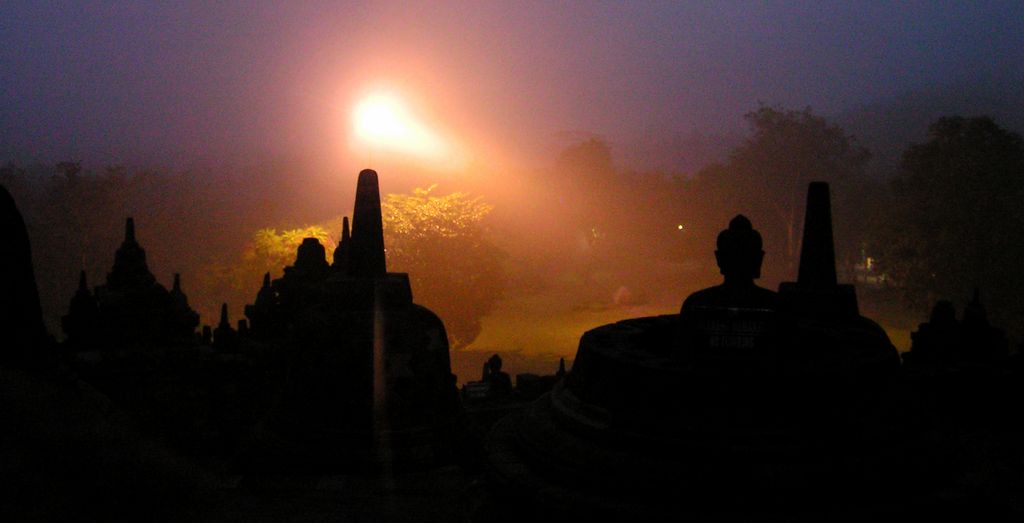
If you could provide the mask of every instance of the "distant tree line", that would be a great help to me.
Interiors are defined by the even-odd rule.
[[[873,299],[899,302],[921,320],[938,298],[965,303],[977,287],[995,322],[1017,336],[1024,334],[1024,272],[1019,267],[1024,254],[1024,153],[1020,135],[1001,128],[989,117],[943,117],[928,127],[926,141],[905,147],[899,168],[883,177],[870,168],[871,154],[854,136],[807,108],[798,111],[764,105],[745,115],[750,131],[745,140],[730,151],[724,161],[704,167],[695,173],[627,173],[615,171],[609,146],[600,139],[587,140],[565,150],[556,168],[568,177],[558,188],[574,195],[578,202],[569,204],[571,225],[583,235],[596,232],[595,242],[608,244],[607,252],[643,252],[655,245],[654,255],[672,259],[699,256],[710,261],[715,237],[734,214],[745,213],[765,237],[766,253],[764,279],[768,285],[795,278],[807,183],[820,180],[831,183],[837,256],[840,272],[852,281],[856,266],[871,262],[874,273],[885,278],[883,289],[873,289]],[[668,230],[677,224],[683,234],[671,242]]]
[[[896,288],[908,302],[921,308],[930,306],[940,298],[965,303],[977,288],[997,324],[1019,336],[1024,330],[1024,276],[1021,262],[1024,258],[1024,144],[1020,135],[1001,128],[990,118],[944,117],[931,124],[926,142],[911,145],[905,150],[899,170],[892,180],[890,199],[883,212],[869,247],[878,256],[880,269],[889,273]]]
[[[1019,337],[1024,326],[1024,273],[1018,267],[1024,255],[1024,150],[1020,136],[1004,129],[989,118],[941,117],[930,127],[924,141],[906,146],[899,169],[882,178],[870,168],[871,153],[844,129],[811,111],[762,106],[746,115],[750,133],[722,161],[693,172],[627,172],[616,169],[610,146],[598,137],[566,147],[542,182],[551,212],[550,238],[526,238],[529,248],[544,254],[528,260],[506,258],[497,246],[508,243],[484,221],[491,208],[483,200],[460,193],[438,195],[429,189],[385,199],[390,267],[411,273],[418,300],[436,309],[449,324],[457,345],[469,343],[507,284],[507,270],[546,259],[577,266],[581,285],[592,285],[601,268],[617,261],[645,260],[649,263],[699,259],[712,272],[714,238],[736,213],[746,214],[765,237],[765,285],[795,278],[806,183],[817,179],[832,183],[836,245],[840,271],[850,280],[856,266],[870,257],[887,285],[879,299],[900,301],[921,318],[937,298],[965,302],[977,286],[995,322]],[[113,166],[92,173],[73,161],[49,166],[8,164],[0,169],[0,182],[9,188],[24,213],[32,241],[42,302],[51,329],[56,333],[81,269],[86,269],[92,285],[101,284],[123,235],[123,218],[134,215],[154,273],[167,285],[173,272],[182,272],[185,288],[208,323],[221,300],[238,307],[252,298],[264,271],[277,275],[292,259],[295,243],[307,235],[321,237],[331,249],[340,231],[340,216],[310,229],[279,226],[309,220],[282,210],[302,208],[309,188],[287,185],[288,170],[272,166],[228,173],[195,172],[170,175]]]

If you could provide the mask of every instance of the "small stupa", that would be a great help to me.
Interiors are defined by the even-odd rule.
[[[217,327],[213,329],[212,336],[213,347],[218,351],[229,352],[235,351],[238,346],[238,332],[232,328],[229,318],[227,303],[223,303],[221,308],[219,321]]]
[[[72,350],[79,351],[94,350],[100,348],[101,344],[98,327],[99,317],[99,307],[95,297],[88,286],[86,273],[83,269],[80,274],[78,287],[70,303],[68,314],[62,317],[62,329],[67,336],[66,347]]]
[[[272,288],[270,272],[264,274],[260,289],[253,304],[246,305],[244,308],[244,314],[248,319],[251,333],[256,337],[260,338],[267,337],[274,335],[277,330],[274,322],[276,302],[276,294]]]

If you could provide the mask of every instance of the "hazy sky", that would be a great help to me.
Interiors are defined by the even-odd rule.
[[[544,148],[568,137],[596,132],[618,145],[652,142],[691,132],[730,133],[742,130],[741,115],[763,101],[830,114],[936,83],[980,77],[1024,78],[1024,2],[512,2],[431,2],[412,7],[405,2],[25,2],[6,0],[0,4],[0,155],[13,158],[184,166],[196,161],[244,162],[252,159],[303,158],[325,166],[360,162],[347,145],[351,108],[360,96],[379,88],[401,93],[419,116],[471,150],[480,163],[491,153],[525,164],[546,153]]]

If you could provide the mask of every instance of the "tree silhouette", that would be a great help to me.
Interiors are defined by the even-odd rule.
[[[479,198],[459,192],[441,196],[433,195],[434,186],[426,189],[415,189],[412,195],[388,194],[382,203],[388,270],[409,273],[416,302],[422,304],[435,311],[445,323],[452,349],[463,347],[473,341],[480,332],[482,318],[491,311],[502,294],[505,282],[504,255],[491,241],[483,221],[493,207]]]
[[[863,172],[870,154],[841,128],[816,115],[808,108],[799,111],[763,106],[744,115],[752,131],[742,144],[732,150],[726,162],[705,168],[699,174],[703,190],[718,203],[717,208],[749,214],[766,237],[766,243],[778,246],[772,255],[781,256],[783,263],[775,270],[784,269],[788,275],[795,269],[806,186],[811,181],[829,181],[837,192],[847,182],[858,179]],[[727,217],[715,216],[720,223]]]
[[[910,146],[904,153],[900,172],[893,181],[894,203],[880,229],[874,247],[882,266],[910,303],[926,308],[937,299],[967,300],[975,287],[980,287],[990,310],[1007,329],[1020,329],[1019,319],[1024,312],[1024,274],[1020,269],[1020,260],[1024,258],[1024,149],[1021,136],[1001,128],[990,118],[944,117],[929,127],[928,141]]]

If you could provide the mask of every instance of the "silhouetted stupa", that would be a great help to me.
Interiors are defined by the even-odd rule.
[[[903,355],[904,364],[909,368],[917,370],[924,369],[954,368],[966,365],[1001,365],[1008,356],[1008,343],[1005,332],[989,324],[986,310],[981,301],[980,290],[975,289],[972,299],[965,306],[962,320],[958,322],[953,304],[947,300],[940,300],[935,305],[928,322],[920,324],[917,331],[911,333],[912,349]]]
[[[79,288],[72,300],[69,312],[62,321],[67,338],[67,346],[76,349],[102,349],[137,350],[179,344],[195,343],[195,330],[199,322],[199,315],[189,306],[187,297],[181,289],[180,275],[175,274],[171,293],[158,283],[148,268],[145,251],[137,241],[134,220],[130,217],[126,220],[124,241],[116,252],[113,268],[106,278],[106,284],[96,287],[95,293],[88,293],[83,272],[80,278]],[[95,310],[89,301],[95,300]]]
[[[276,331],[275,324],[273,323],[275,315],[275,309],[277,301],[276,294],[272,288],[270,274],[267,272],[264,276],[261,287],[253,304],[244,306],[244,312],[249,321],[250,329],[253,334],[258,337],[264,337],[273,335]]]
[[[348,272],[350,254],[349,253],[352,247],[349,220],[347,216],[343,217],[342,232],[341,238],[334,252],[332,267],[338,271],[347,274]]]
[[[351,237],[346,226],[332,266],[327,264],[323,246],[314,238],[306,238],[298,249],[295,265],[285,268],[283,277],[273,282],[269,293],[265,284],[250,312],[254,331],[266,323],[279,326],[275,340],[289,356],[289,375],[279,407],[271,414],[254,450],[245,456],[243,466],[298,471],[348,470],[361,467],[424,466],[446,461],[452,451],[452,433],[458,409],[458,397],[450,367],[447,338],[442,321],[427,309],[414,303],[407,274],[386,272],[381,209],[377,173],[366,169],[359,174]]]
[[[217,326],[213,331],[213,344],[214,348],[220,351],[229,352],[236,350],[238,347],[238,332],[232,328],[229,318],[227,304],[223,303],[221,308],[219,321]]]
[[[89,288],[87,282],[86,272],[84,270],[80,272],[79,285],[71,301],[68,314],[62,317],[62,328],[67,337],[66,346],[72,350],[79,351],[94,350],[100,348],[100,340],[98,327],[99,317],[99,310],[97,300]]]
[[[779,287],[784,308],[802,316],[820,318],[850,318],[858,315],[858,307],[854,286],[847,284],[838,284],[836,274],[829,185],[823,182],[813,182],[809,185],[799,268],[797,281],[784,283]]]
[[[172,335],[183,340],[194,338],[195,329],[199,324],[199,314],[190,307],[187,296],[182,290],[180,274],[174,273],[172,288],[170,292],[172,310],[168,317],[169,329]]]

